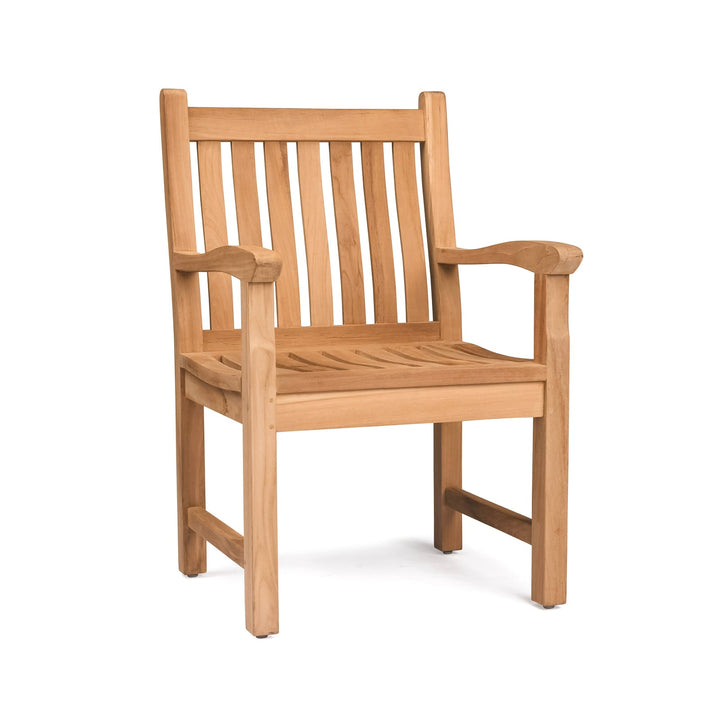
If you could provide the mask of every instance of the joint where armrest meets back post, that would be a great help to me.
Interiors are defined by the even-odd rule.
[[[280,254],[276,251],[257,246],[222,246],[204,253],[182,251],[173,253],[172,258],[173,267],[176,271],[189,273],[200,272],[217,272],[226,273],[243,281],[254,283],[276,281],[282,268],[282,260]]]
[[[448,265],[475,264],[508,264],[523,268],[539,275],[570,275],[577,269],[584,257],[580,248],[569,244],[545,241],[511,241],[482,248],[472,249],[449,247],[436,248],[435,259],[439,264]]]

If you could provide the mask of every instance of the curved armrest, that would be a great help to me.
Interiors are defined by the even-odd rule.
[[[262,282],[273,282],[278,278],[282,265],[282,259],[278,252],[258,246],[246,246],[225,246],[217,248],[205,253],[185,252],[174,252],[172,258],[173,268],[177,271],[190,273],[195,272],[220,272],[229,274],[241,280],[253,283]]]
[[[472,264],[508,264],[520,267],[540,275],[568,275],[574,272],[581,263],[583,256],[581,249],[569,244],[544,241],[512,241],[477,249],[470,249],[450,247],[437,247],[434,254],[437,263],[447,265]]]

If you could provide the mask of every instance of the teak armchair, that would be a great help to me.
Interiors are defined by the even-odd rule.
[[[210,542],[244,568],[246,626],[258,638],[278,632],[278,559],[276,505],[276,431],[434,422],[434,546],[445,553],[461,549],[461,519],[464,514],[532,544],[532,599],[546,607],[566,602],[566,558],[568,431],[568,279],[582,261],[582,251],[571,245],[546,242],[509,242],[478,249],[456,248],[449,171],[445,98],[441,92],[422,92],[417,110],[353,110],[188,108],[185,90],[162,90],[160,100],[167,218],[172,282],[176,380],[179,567],[189,577],[206,571],[206,542]],[[497,354],[462,340],[458,264],[512,264],[535,273],[535,358],[520,359]],[[464,419],[534,417],[532,520],[464,491],[461,476],[461,432]],[[205,510],[203,407],[243,423],[244,532],[242,536]],[[366,307],[352,144],[359,143],[373,295],[373,322]],[[229,244],[221,162],[223,142],[230,143],[239,246]],[[262,143],[272,250],[263,248],[254,143]],[[392,171],[402,258],[393,257],[383,143],[392,143]],[[332,192],[341,287],[333,287],[323,192]],[[302,326],[296,236],[299,227],[305,240],[310,326]],[[205,252],[198,252],[195,234],[191,154],[195,142]],[[302,220],[293,220],[287,143],[295,143]],[[433,320],[429,312],[427,273],[416,169],[416,142],[420,150]],[[203,330],[199,273],[207,273],[210,327]],[[395,264],[402,262],[406,322],[399,322]],[[241,330],[234,327],[231,276],[241,284]],[[323,187],[320,164],[328,143],[331,188]],[[333,314],[333,292],[342,294],[342,325]]]

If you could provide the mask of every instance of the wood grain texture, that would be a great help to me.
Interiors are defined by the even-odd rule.
[[[160,105],[165,193],[168,238],[170,257],[177,251],[197,251],[195,232],[189,140],[188,136],[187,97],[184,90],[162,90],[160,97]],[[175,352],[200,350],[202,346],[202,327],[199,280],[197,276],[184,276],[171,271]],[[176,378],[176,388],[180,384]]]
[[[244,502],[245,576],[246,627],[254,635],[268,635],[279,631],[278,608],[277,483],[276,474],[276,398],[273,287],[271,283],[241,283],[242,326],[244,334],[242,353],[243,474]]]
[[[182,355],[180,362],[182,367],[186,370],[188,374],[201,380],[212,387],[239,393],[242,389],[241,373],[232,365],[221,362],[222,355],[218,353],[194,353]],[[235,350],[235,354],[240,352]]]
[[[427,321],[429,317],[428,298],[428,289],[426,275],[426,262],[419,206],[414,143],[396,141],[393,145],[393,169],[397,212],[402,254],[407,321],[414,322]]]
[[[530,544],[531,540],[531,519],[459,488],[448,488],[444,497],[448,506],[456,511],[497,529]]]
[[[422,114],[416,110],[377,110],[246,108],[208,108],[192,107],[189,113],[189,131],[191,140],[241,141],[363,141],[367,140],[388,141],[421,141],[425,138]]]
[[[460,489],[462,485],[462,422],[448,422],[446,423],[435,423],[433,427],[434,437],[434,546],[445,553],[462,549],[462,515],[446,503],[446,491],[452,488]]]
[[[432,290],[434,319],[439,320],[441,327],[441,338],[455,341],[462,337],[460,291],[457,267],[452,265],[440,265],[437,261],[435,250],[441,247],[455,247],[456,243],[450,181],[447,128],[446,102],[444,94],[439,92],[426,92],[420,94],[419,105],[424,115],[426,140],[421,146],[421,163]]]
[[[278,573],[276,435],[278,431],[423,423],[434,424],[435,546],[443,550],[461,549],[463,513],[532,544],[532,600],[549,607],[566,601],[568,446],[568,277],[583,259],[579,248],[561,243],[518,241],[477,249],[456,249],[451,193],[445,97],[439,92],[421,93],[418,111],[262,110],[188,107],[184,90],[161,92],[161,123],[175,339],[179,567],[187,575],[206,571],[206,540],[245,566],[246,625],[259,637],[278,631]],[[511,264],[535,272],[535,350],[533,360],[508,357],[462,341],[458,264]],[[462,490],[462,421],[512,417],[534,417],[532,520]],[[243,424],[244,537],[205,510],[204,406]],[[308,270],[311,326],[301,327],[298,269],[286,142],[297,142],[299,186]],[[343,325],[333,326],[331,278],[319,148],[321,141],[329,141],[333,203],[340,265]],[[398,323],[395,273],[382,142],[393,142],[393,175],[405,283],[406,323]],[[351,142],[361,142],[362,181],[370,247],[375,323],[368,324]],[[233,177],[240,246],[228,245],[221,166],[221,141],[232,142]],[[263,249],[254,144],[262,141],[273,250]],[[189,142],[198,140],[198,161],[205,253],[196,252]],[[434,320],[429,321],[428,294],[413,142],[419,141]],[[242,330],[233,329],[232,306],[226,301],[229,276],[241,279]],[[211,329],[201,329],[199,272],[210,273]],[[274,291],[277,295],[278,328],[274,327]]]
[[[187,524],[187,507],[205,505],[204,424],[203,408],[185,397],[182,371],[177,360],[181,352],[199,351],[202,347],[202,327],[199,282],[197,275],[183,275],[171,269],[171,281],[174,333],[175,371],[176,441],[178,543],[179,570],[190,575],[206,572],[206,542],[190,530]],[[184,90],[163,90],[160,95],[161,132],[169,251],[171,259],[174,251],[196,251],[187,109],[187,96]]]
[[[185,252],[177,252],[172,255],[172,264],[174,269],[181,273],[214,272],[227,274],[248,282],[271,282],[278,278],[283,265],[280,253],[259,246],[223,246],[205,253]]]
[[[361,146],[363,181],[373,284],[374,312],[375,323],[397,323],[397,298],[391,232],[389,218],[383,147],[381,142],[363,142]]]
[[[284,266],[283,272],[276,284],[278,327],[296,327],[301,325],[299,286],[296,249],[288,170],[287,144],[278,142],[266,142],[264,147],[268,205],[273,248],[280,252]]]
[[[212,141],[197,142],[199,189],[205,251],[228,246],[227,225],[222,176],[221,143]],[[209,272],[207,278],[208,286],[210,327],[216,329],[234,329],[231,276]]]
[[[495,384],[472,386],[459,386],[379,390],[294,394],[278,395],[278,431],[441,422],[455,422],[477,419],[520,417],[539,417],[543,411],[543,382],[531,383]]]
[[[343,315],[343,324],[361,324],[366,322],[363,266],[361,252],[352,155],[352,146],[350,142],[331,142],[329,146],[332,186],[340,271]]]
[[[240,566],[244,567],[244,541],[243,536],[217,518],[202,507],[190,507],[188,511],[188,523],[190,528]]]
[[[329,391],[462,385],[543,381],[546,377],[546,366],[528,360],[496,358],[479,347],[464,343],[435,342],[431,343],[396,343],[352,345],[320,345],[278,350],[276,354],[278,393],[324,392]],[[181,358],[182,367],[204,382],[224,390],[241,392],[242,353],[236,349],[221,352],[184,354]]]
[[[192,506],[205,507],[204,416],[204,407],[193,402],[185,396],[181,374],[181,383],[180,396],[177,401],[176,444],[179,570],[186,575],[194,575],[206,572],[206,545],[204,540],[190,529],[187,520],[187,509]]]
[[[195,403],[213,410],[238,422],[243,421],[241,392],[226,390],[214,385],[205,382],[189,372],[184,372],[184,396]]]
[[[569,350],[568,315],[568,297],[569,279],[568,275],[548,276],[536,275],[535,286],[535,359],[547,366],[547,380],[545,384],[545,412],[534,420],[533,451],[532,533],[532,599],[546,607],[566,603],[567,543]]]
[[[231,149],[234,191],[239,242],[240,245],[262,245],[262,239],[254,143],[238,141],[231,144]]]
[[[577,269],[584,257],[580,248],[569,244],[544,241],[511,241],[477,249],[455,248],[437,248],[436,259],[438,263],[450,265],[461,264],[509,264],[526,269],[537,274],[558,275],[571,274]]]
[[[276,328],[276,343],[278,350],[319,345],[395,342],[432,341],[439,339],[439,325],[436,321],[427,323],[371,324],[338,325],[325,327],[317,326],[294,328]],[[242,342],[241,330],[227,331],[218,331],[206,330],[203,334],[205,351],[240,349]]]
[[[299,185],[308,274],[308,283],[311,325],[333,325],[333,316],[332,287],[325,208],[322,185],[319,142],[297,142],[297,150]]]

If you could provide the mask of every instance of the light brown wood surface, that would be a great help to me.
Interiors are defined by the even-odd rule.
[[[446,491],[444,500],[449,508],[502,531],[527,543],[531,543],[531,519],[486,500],[458,487],[450,487]]]
[[[205,572],[208,540],[244,568],[246,626],[258,638],[279,631],[276,434],[280,431],[424,423],[434,426],[434,544],[445,553],[462,548],[462,516],[474,519],[532,544],[531,599],[547,607],[566,602],[568,447],[568,279],[583,259],[579,248],[560,242],[516,241],[475,249],[457,248],[451,195],[446,100],[442,92],[422,92],[417,110],[323,110],[228,108],[189,108],[184,90],[164,90],[161,94],[162,140],[175,338],[179,567],[188,576]],[[535,348],[533,359],[512,358],[463,340],[458,265],[511,264],[535,273]],[[474,495],[462,487],[462,436],[464,420],[534,417],[532,519]],[[243,424],[244,531],[239,533],[205,510],[203,408],[208,408]],[[222,166],[222,143],[230,143],[237,235],[228,236]],[[190,156],[192,143],[197,145],[200,207],[205,252],[197,252]],[[202,327],[199,273],[208,273],[210,327]],[[388,192],[394,192],[401,257],[395,256]],[[262,143],[266,195],[259,193],[255,143]],[[240,328],[233,310],[231,276],[241,280]],[[415,159],[419,147],[426,234],[424,239]],[[308,274],[299,272],[296,237],[302,231]],[[289,147],[297,154],[297,178],[290,177]],[[270,236],[263,238],[262,208],[267,202]],[[333,288],[332,258],[336,251],[340,284]],[[310,325],[302,325],[301,304],[310,305]],[[342,324],[333,309],[333,296],[342,300]],[[358,202],[363,204],[368,236],[359,223]],[[392,143],[392,179],[389,161],[384,143]],[[329,162],[329,182],[324,184],[323,160]],[[400,302],[404,302],[406,322],[398,322]],[[293,208],[294,183],[299,191],[299,208]],[[336,247],[327,228],[334,220]]]
[[[532,599],[546,607],[566,603],[568,468],[568,413],[569,389],[568,276],[536,276],[535,285],[535,358],[547,366],[548,375],[545,385],[545,412],[534,420],[533,446],[532,535]]]
[[[191,140],[258,141],[387,141],[397,140],[418,142],[424,140],[423,114],[417,110],[344,110],[310,109],[202,108],[194,107],[189,110],[189,131]]]
[[[444,423],[495,418],[532,417],[543,415],[543,383],[539,382],[415,388],[286,394],[278,396],[278,431],[323,429],[347,427],[358,427],[439,422]]]
[[[277,350],[276,373],[278,394],[304,392],[407,387],[421,387],[460,384],[464,385],[512,382],[543,381],[546,377],[546,367],[534,361],[514,358],[496,358],[478,346],[467,343],[440,342],[422,343],[397,343],[350,345],[317,345]],[[238,349],[219,352],[190,353],[182,355],[180,364],[188,372],[206,382],[223,389],[240,391],[242,371],[241,353]]]
[[[174,269],[180,273],[215,272],[230,275],[249,282],[271,282],[279,276],[283,264],[280,253],[260,247],[252,246],[225,246],[216,248],[205,253],[185,252],[176,252],[171,256]]]
[[[171,279],[175,358],[176,455],[177,485],[178,544],[179,570],[189,576],[206,572],[206,543],[202,538],[191,531],[187,524],[187,509],[192,506],[205,506],[204,408],[185,397],[183,382],[183,372],[177,360],[182,352],[201,351],[203,340],[202,331],[199,280],[196,275],[184,275],[171,269]],[[174,251],[196,251],[196,245],[189,141],[187,96],[184,90],[163,90],[160,97],[161,132],[169,251],[171,259]]]
[[[419,206],[414,142],[394,142],[393,147],[393,165],[396,203],[401,243],[407,322],[418,322],[427,321],[429,316],[428,301],[428,289],[426,275],[426,264]]]
[[[262,245],[262,238],[254,144],[248,141],[231,142],[231,153],[238,236],[240,245]]]
[[[244,537],[238,533],[202,507],[190,507],[188,511],[188,524],[191,529],[239,565],[244,568]]]
[[[468,264],[510,264],[529,270],[537,274],[550,275],[567,275],[573,273],[581,263],[583,255],[581,250],[573,245],[543,241],[512,241],[487,247],[475,249],[457,248],[437,248],[435,257],[438,263],[445,265]]]
[[[265,167],[268,207],[273,248],[280,253],[284,264],[284,271],[276,284],[278,325],[282,327],[295,327],[301,325],[298,271],[289,178],[287,144],[279,142],[266,142],[265,147]]]
[[[377,324],[352,324],[329,326],[305,326],[297,328],[275,328],[276,349],[283,350],[322,345],[379,343],[388,342],[427,342],[441,339],[439,323],[435,322],[421,323]],[[205,351],[240,349],[242,344],[242,334],[240,330],[230,331],[221,331],[205,330],[203,334]]]
[[[212,141],[197,142],[199,186],[205,251],[209,251],[228,245],[226,215],[223,188],[221,156],[221,143]],[[216,329],[230,329],[234,327],[231,278],[228,274],[210,272],[208,278],[210,327]]]
[[[456,246],[454,219],[450,182],[446,103],[444,94],[437,92],[425,92],[420,95],[419,104],[424,116],[426,140],[421,146],[421,166],[432,289],[434,318],[440,322],[442,339],[458,340],[462,337],[461,320],[460,288],[457,267],[437,264],[436,249]]]
[[[243,422],[242,400],[241,391],[227,391],[217,386],[206,383],[195,376],[186,372],[184,376],[184,390],[186,398],[197,404],[208,408],[239,422]]]
[[[462,549],[462,515],[446,503],[446,491],[452,488],[460,489],[462,485],[462,422],[436,422],[433,427],[434,453],[434,546],[445,553]]]
[[[244,497],[245,597],[246,627],[254,635],[266,635],[278,632],[278,581],[276,435],[275,351],[274,346],[273,287],[272,283],[242,283],[242,319],[245,335],[242,352],[243,476]]]
[[[299,183],[307,263],[311,325],[326,326],[333,324],[332,290],[327,229],[322,184],[319,142],[298,142],[297,147]]]
[[[388,206],[384,160],[383,144],[379,142],[364,142],[361,146],[364,192],[372,272],[374,305],[374,318],[376,323],[397,322],[397,300],[394,265]]]
[[[330,142],[329,146],[333,196],[342,292],[343,322],[349,324],[358,324],[365,323],[366,318],[364,288],[364,277],[361,252],[352,156],[352,145],[348,142]]]

